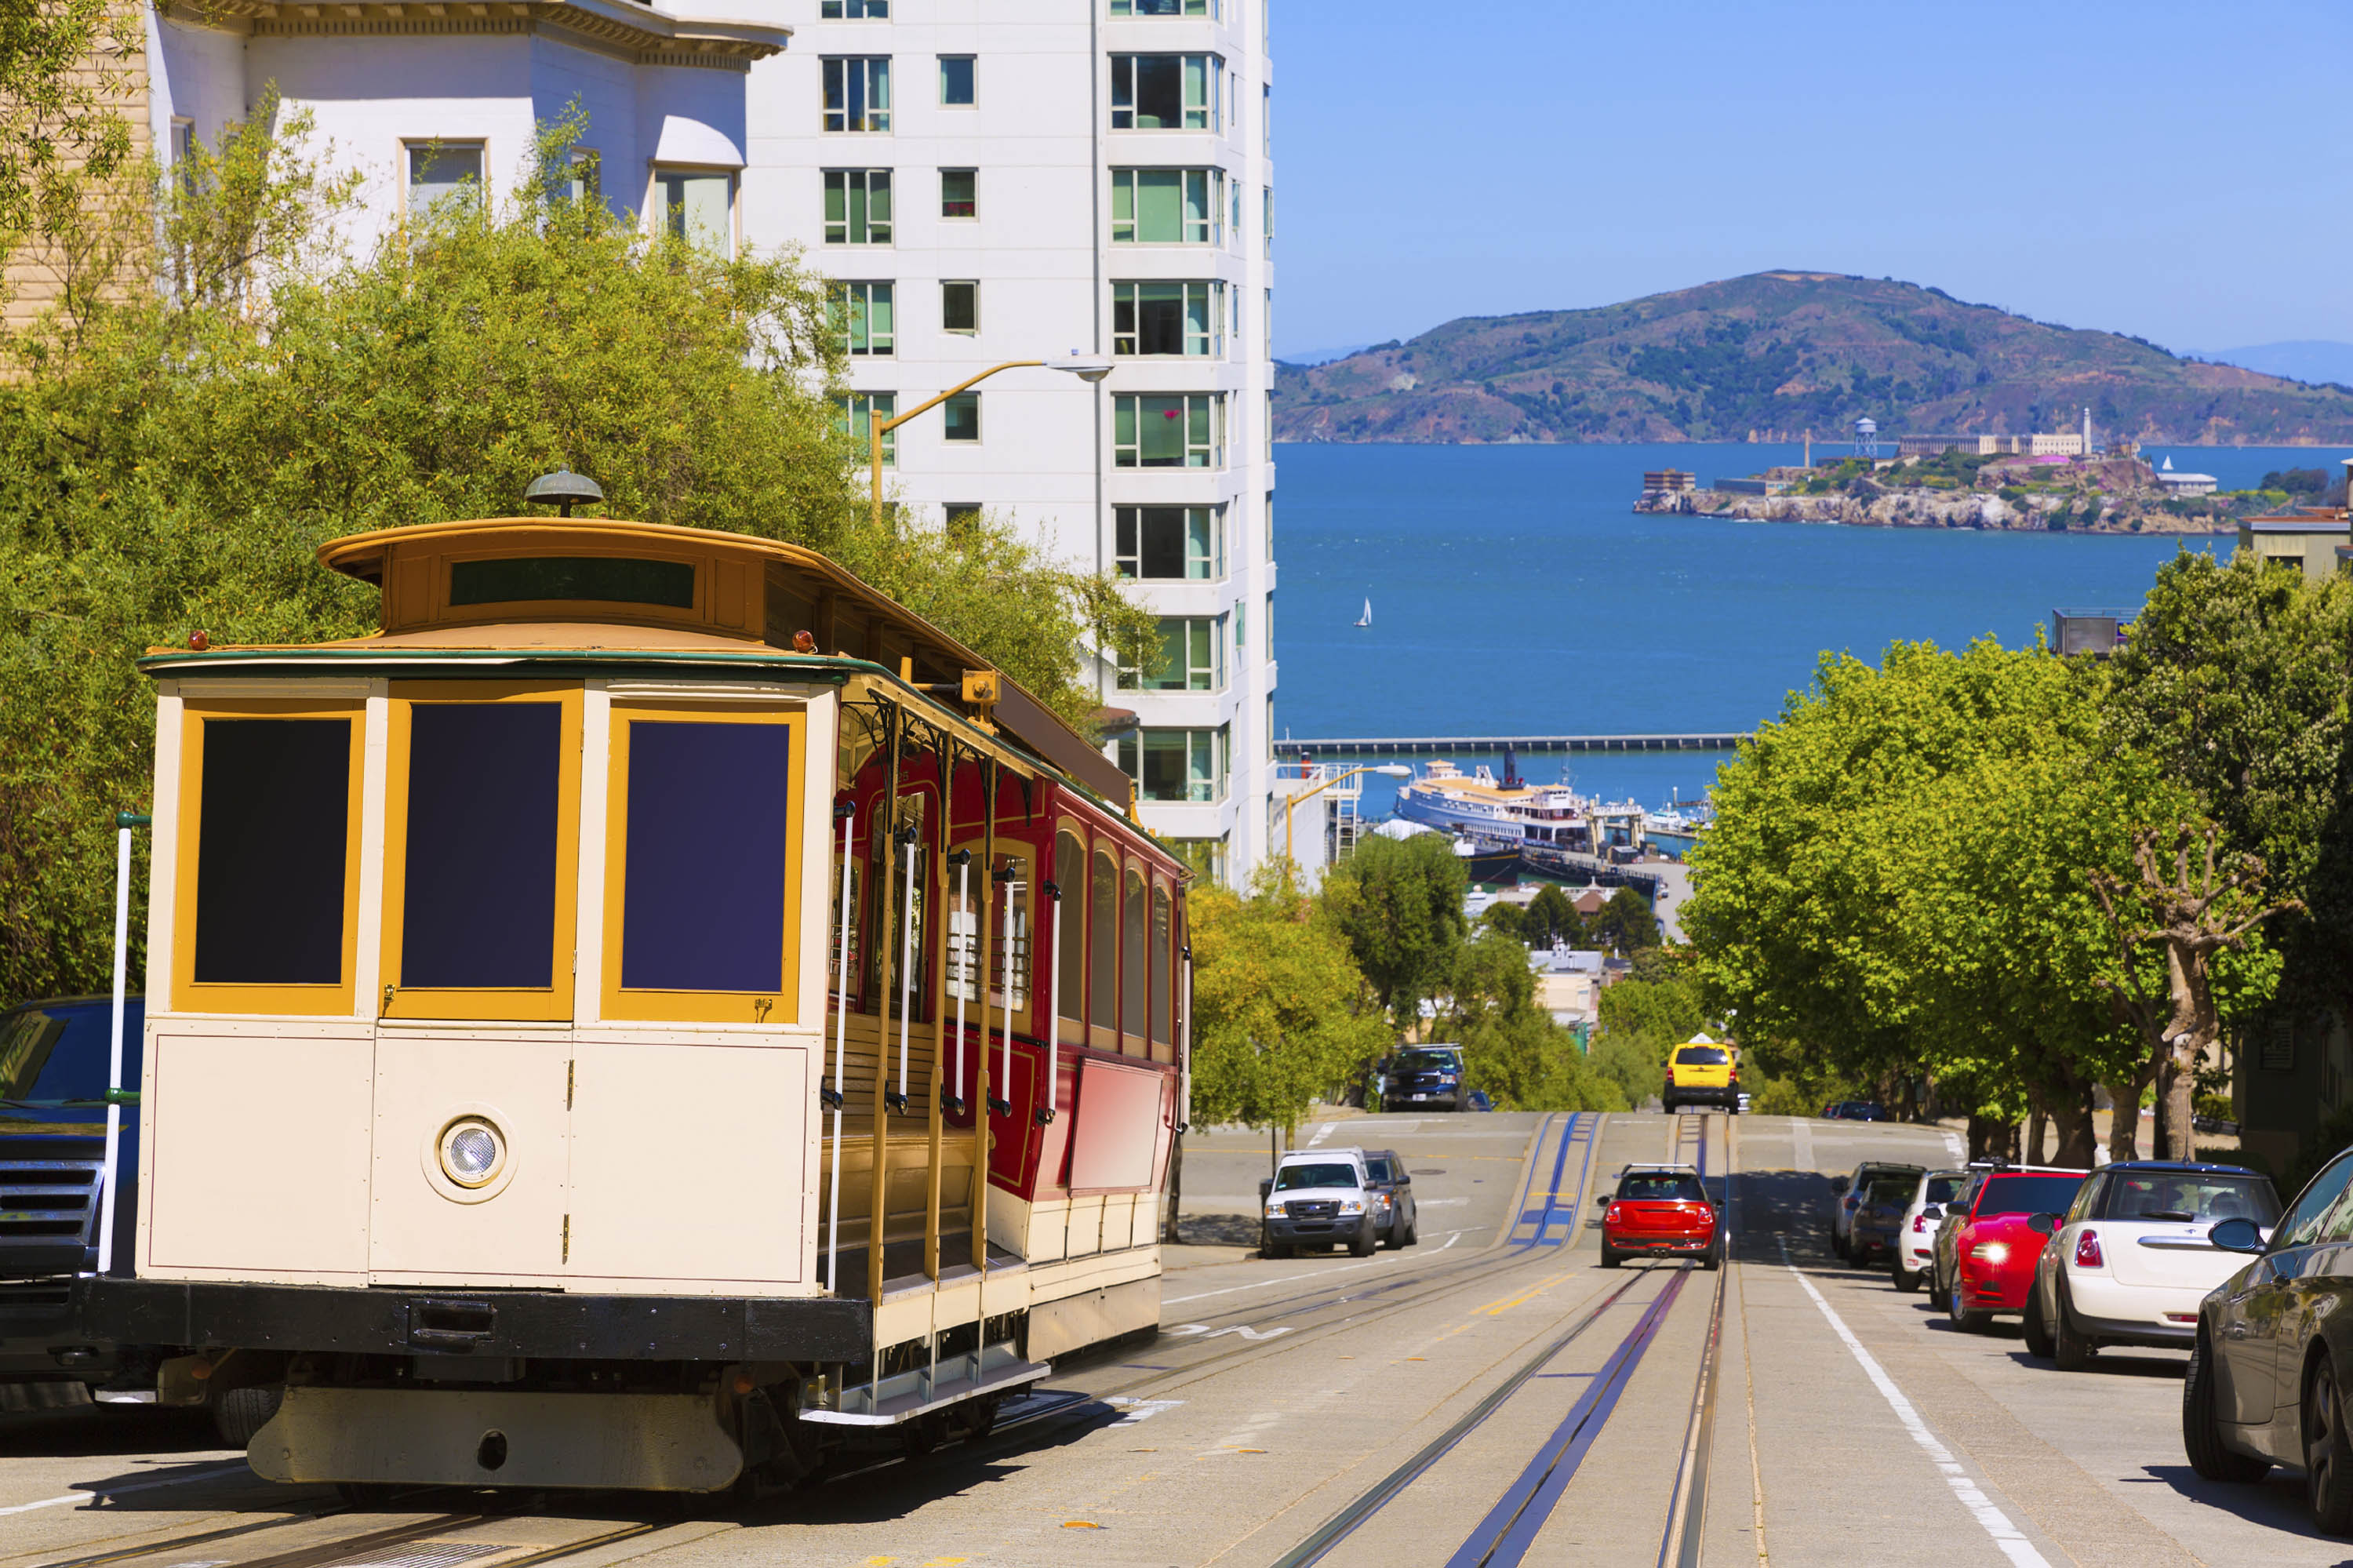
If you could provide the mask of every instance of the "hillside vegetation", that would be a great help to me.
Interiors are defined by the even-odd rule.
[[[2099,434],[2168,443],[2285,444],[2353,441],[2353,389],[2301,383],[2238,367],[2182,359],[2136,337],[2049,325],[1915,285],[1820,273],[1766,272],[1591,310],[1466,318],[1314,368],[1280,367],[1275,433],[1286,440],[1468,442],[1736,440],[1759,437],[1841,440],[1856,417],[1873,416],[1884,432],[2073,429],[2088,405]]]

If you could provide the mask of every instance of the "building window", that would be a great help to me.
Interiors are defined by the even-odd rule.
[[[887,421],[895,416],[895,392],[853,392],[840,397],[837,401],[840,409],[839,427],[852,438],[860,451],[871,451],[871,432],[872,422],[878,420]],[[885,467],[895,467],[895,429],[885,429],[881,438],[882,461]]]
[[[429,141],[406,143],[407,169],[406,211],[410,217],[425,217],[443,207],[480,197],[483,191],[485,151],[483,143]]]
[[[574,149],[559,188],[563,198],[575,207],[584,207],[601,198],[601,155],[596,149]]]
[[[665,231],[702,252],[724,259],[733,253],[733,211],[734,178],[732,173],[656,169],[653,185]]]
[[[1112,59],[1113,89],[1112,128],[1117,130],[1219,130],[1222,64],[1214,55],[1113,55]]]
[[[944,439],[951,442],[977,442],[981,440],[980,395],[976,390],[969,390],[948,396],[943,406]]]
[[[1224,799],[1228,789],[1226,727],[1210,729],[1143,729],[1120,737],[1116,746],[1118,766],[1137,782],[1140,798],[1146,802],[1209,803]]]
[[[1265,645],[1271,649],[1272,642],[1272,622],[1274,610],[1275,596],[1271,592],[1264,596],[1264,613],[1261,634]]]
[[[1262,187],[1262,234],[1263,254],[1271,257],[1272,241],[1275,234],[1275,219],[1274,198],[1271,186]]]
[[[1123,664],[1118,673],[1118,685],[1121,690],[1159,692],[1215,692],[1226,686],[1222,629],[1217,618],[1160,618],[1161,656],[1156,669],[1151,672]]]
[[[941,285],[943,331],[962,334],[976,334],[978,330],[978,282],[974,281],[944,281]]]
[[[821,0],[820,19],[888,19],[890,13],[890,0]]]
[[[892,241],[891,171],[882,169],[835,169],[824,171],[825,242],[828,244],[890,245]]]
[[[1275,493],[1271,491],[1264,494],[1262,520],[1262,559],[1271,561],[1274,557],[1272,544],[1274,534]]]
[[[965,169],[941,169],[941,217],[945,218],[969,219],[976,217],[976,170]]]
[[[889,356],[894,355],[893,288],[892,283],[856,281],[834,284],[830,304],[833,326],[844,353],[852,356]]]
[[[1217,356],[1224,355],[1224,330],[1227,309],[1227,285],[1221,281],[1114,282],[1114,355],[1174,355]]]
[[[1219,0],[1110,0],[1110,14],[1114,16],[1155,17],[1201,16],[1215,18],[1219,16]]]
[[[1229,230],[1237,246],[1240,244],[1242,238],[1242,181],[1236,179],[1229,182],[1230,209],[1230,218]],[[1218,243],[1224,243],[1222,237]]]
[[[1118,243],[1157,244],[1222,244],[1220,220],[1225,203],[1226,176],[1222,169],[1123,169],[1111,170],[1113,190],[1113,241]]]
[[[1270,390],[1265,396],[1261,449],[1263,461],[1271,462],[1273,457],[1274,394]]]
[[[960,545],[969,545],[977,535],[982,523],[983,504],[976,501],[957,501],[943,503],[945,532],[950,540]]]
[[[1269,85],[1262,88],[1261,133],[1262,155],[1271,156],[1271,89]]]
[[[1121,577],[1148,580],[1209,580],[1224,576],[1220,508],[1207,506],[1123,506],[1115,508],[1115,567]]]
[[[1271,330],[1272,291],[1271,288],[1264,290],[1261,328],[1261,357],[1271,360]]]
[[[1114,399],[1114,455],[1116,467],[1216,468],[1223,466],[1224,400],[1219,394],[1123,395]]]
[[[1247,644],[1247,601],[1238,600],[1234,606],[1231,616],[1233,626],[1234,642],[1238,662]]]
[[[940,78],[940,103],[948,107],[974,107],[976,102],[976,61],[974,56],[939,56]]]
[[[827,57],[821,60],[824,97],[823,127],[826,132],[882,133],[891,131],[890,57]]]

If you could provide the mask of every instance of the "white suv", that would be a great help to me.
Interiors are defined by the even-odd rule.
[[[1375,1251],[1380,1195],[1369,1181],[1362,1150],[1350,1148],[1296,1151],[1282,1158],[1263,1201],[1261,1251],[1266,1257],[1284,1257],[1295,1247],[1345,1245],[1355,1256],[1368,1256]]]
[[[2248,1218],[2267,1237],[2281,1211],[2270,1179],[2244,1168],[2186,1162],[2133,1161],[2110,1164],[2093,1173],[2063,1216],[2034,1216],[2029,1224],[2050,1232],[2024,1306],[2024,1339],[2031,1354],[2052,1358],[2062,1370],[2082,1370],[2103,1343],[2189,1348],[2195,1340],[2201,1299],[2245,1266],[2244,1256],[2215,1247],[2207,1234],[2225,1218]]]

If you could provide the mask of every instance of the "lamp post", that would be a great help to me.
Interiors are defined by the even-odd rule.
[[[886,433],[997,374],[1013,368],[1044,366],[1074,375],[1089,384],[1100,383],[1113,368],[1109,359],[1081,355],[1075,349],[1066,359],[1050,361],[1036,359],[1008,362],[990,367],[887,421],[870,418],[871,520],[879,530],[882,521],[882,438]]]
[[[1348,770],[1319,784],[1315,789],[1287,798],[1285,809],[1286,858],[1295,861],[1293,847],[1293,810],[1297,804],[1352,778],[1367,773],[1373,773],[1389,777],[1411,778],[1411,768],[1402,765],[1370,765]]]

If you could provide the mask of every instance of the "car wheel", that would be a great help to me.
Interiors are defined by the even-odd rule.
[[[1387,1234],[1380,1239],[1380,1246],[1387,1250],[1398,1250],[1405,1246],[1405,1228],[1402,1215],[1398,1215],[1393,1218]]]
[[[1922,1282],[1921,1273],[1907,1270],[1903,1266],[1900,1254],[1891,1261],[1891,1278],[1894,1287],[1899,1292],[1909,1293],[1918,1289]]]
[[[1712,1237],[1710,1244],[1702,1259],[1702,1267],[1712,1272],[1720,1268],[1724,1249],[1723,1234],[1720,1231]]]
[[[2348,1443],[2342,1396],[2333,1372],[2333,1363],[2324,1356],[2313,1371],[2304,1399],[2303,1432],[2308,1497],[2315,1523],[2326,1532],[2342,1534],[2353,1530],[2353,1443]]]
[[[1989,1321],[1988,1314],[1968,1308],[1964,1295],[1957,1279],[1947,1294],[1947,1311],[1948,1321],[1954,1329],[1966,1332],[1981,1332]]]
[[[1621,1255],[1605,1244],[1600,1247],[1600,1266],[1612,1269],[1620,1267]]]
[[[1347,1245],[1352,1256],[1360,1258],[1371,1256],[1376,1247],[1375,1234],[1368,1218]]]
[[[226,1445],[241,1450],[248,1446],[254,1436],[275,1415],[283,1399],[283,1387],[277,1385],[250,1385],[230,1389],[214,1398],[211,1404],[212,1420],[216,1432]]]
[[[2225,1446],[2216,1408],[2212,1349],[2202,1327],[2196,1339],[2183,1383],[2182,1425],[2185,1451],[2196,1474],[2208,1480],[2245,1484],[2260,1480],[2271,1468],[2268,1461],[2243,1455]]]
[[[1405,1224],[1402,1245],[1412,1246],[1418,1244],[1418,1213],[1409,1217]]]
[[[2070,1297],[2063,1276],[2056,1282],[2052,1340],[2054,1363],[2060,1370],[2073,1372],[2087,1370],[2096,1351],[2096,1341],[2083,1331],[2072,1310]]]
[[[1927,1277],[1927,1300],[1933,1310],[1947,1311],[1950,1303],[1950,1293],[1942,1282],[1933,1260]]]
[[[2030,1354],[2039,1359],[2050,1360],[2053,1354],[2053,1346],[2040,1289],[2031,1286],[2022,1316],[2021,1329],[2023,1340]]]

